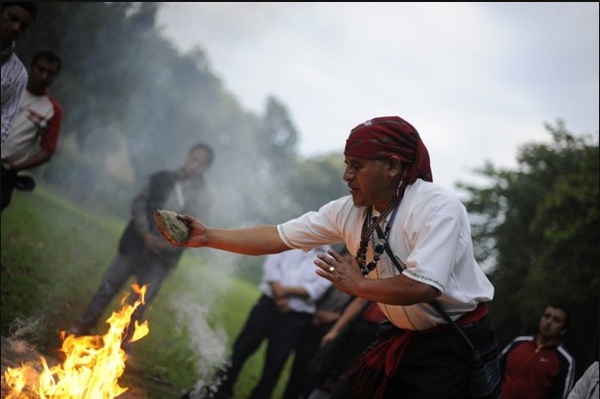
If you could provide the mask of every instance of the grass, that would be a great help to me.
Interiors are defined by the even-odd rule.
[[[33,193],[14,192],[12,204],[2,213],[1,246],[2,273],[1,284],[1,327],[3,336],[11,336],[19,325],[35,326],[33,332],[26,337],[43,355],[55,357],[61,345],[60,331],[67,329],[88,304],[117,248],[119,238],[126,221],[70,201],[39,183]],[[146,315],[149,323],[150,334],[134,344],[131,355],[133,371],[127,369],[121,380],[121,386],[133,385],[145,388],[149,399],[163,399],[178,398],[182,390],[192,387],[198,379],[207,380],[220,359],[227,354],[250,309],[260,294],[255,284],[233,277],[230,273],[232,266],[225,261],[216,261],[204,250],[187,250],[176,270],[165,282]],[[247,397],[261,374],[264,352],[264,345],[247,362],[238,380],[235,391],[236,397]],[[281,397],[289,370],[291,358],[283,372],[272,398]],[[113,311],[120,309],[120,298],[115,298],[106,313],[105,321]],[[99,325],[96,333],[105,334],[108,325]],[[129,287],[123,287],[124,295]]]

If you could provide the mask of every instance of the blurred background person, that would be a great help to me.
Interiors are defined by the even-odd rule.
[[[40,166],[50,160],[57,149],[63,115],[63,110],[59,102],[50,94],[49,89],[60,72],[62,64],[61,59],[55,52],[48,50],[37,51],[33,56],[29,66],[29,75],[26,87],[22,95],[18,111],[13,121],[11,132],[7,139],[2,143],[1,152],[2,184],[2,203],[1,207],[2,211],[11,203],[13,188],[33,190],[35,182],[28,176],[18,176],[18,172]]]
[[[140,320],[158,292],[163,282],[174,270],[178,264],[183,251],[179,248],[172,246],[161,234],[154,222],[153,215],[156,210],[165,209],[176,211],[199,212],[209,218],[212,201],[212,196],[206,187],[204,175],[213,161],[213,152],[211,147],[203,143],[198,143],[191,148],[182,167],[173,171],[161,171],[154,173],[133,200],[132,209],[132,217],[121,237],[117,254],[108,268],[98,288],[86,310],[68,330],[68,333],[78,336],[91,334],[109,304],[130,277],[135,277],[135,281],[140,287],[147,285],[144,304],[139,306],[131,317],[130,327],[123,340],[123,347],[128,348],[128,334],[133,332],[134,322]],[[130,299],[135,302],[139,297],[135,291]]]
[[[38,2],[1,2],[0,25],[0,52],[1,74],[1,139],[2,145],[9,134],[13,119],[18,109],[21,96],[27,82],[27,70],[15,51],[16,42],[25,34],[37,18],[39,10]]]
[[[599,399],[599,363],[597,359],[589,366],[581,377],[577,381],[566,399]]]
[[[566,332],[569,322],[569,312],[565,307],[557,304],[551,304],[546,307],[540,319],[538,332],[534,335],[520,336],[513,339],[503,350],[500,355],[500,363],[502,375],[501,394],[501,399],[565,399],[572,388],[574,382],[575,360],[562,344],[560,339]]]

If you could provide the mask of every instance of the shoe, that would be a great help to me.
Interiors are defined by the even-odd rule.
[[[18,191],[30,192],[34,190],[36,186],[36,183],[33,177],[25,175],[19,175],[15,177],[14,185],[15,189],[20,190]]]

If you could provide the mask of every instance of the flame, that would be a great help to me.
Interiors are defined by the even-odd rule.
[[[140,287],[135,283],[132,287],[139,298],[133,305],[125,304],[128,294],[121,301],[122,308],[119,312],[114,312],[107,322],[110,326],[109,331],[103,336],[85,336],[77,337],[69,334],[65,339],[65,331],[60,332],[63,342],[61,349],[65,356],[65,360],[59,365],[49,368],[45,358],[40,356],[42,371],[39,375],[35,367],[23,364],[21,368],[7,368],[4,374],[5,380],[10,392],[5,399],[23,399],[30,398],[26,391],[32,392],[38,399],[114,399],[129,389],[119,385],[118,380],[125,370],[126,353],[121,347],[124,335],[133,313],[137,307],[144,303],[144,297],[147,286]],[[136,320],[134,332],[130,342],[137,341],[148,334],[149,330],[147,320],[140,325]]]

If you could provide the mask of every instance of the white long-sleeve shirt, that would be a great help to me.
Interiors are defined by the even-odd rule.
[[[7,49],[0,54],[1,61],[1,89],[0,93],[1,103],[1,141],[3,144],[10,132],[13,119],[18,109],[22,93],[27,83],[28,77],[27,71],[22,62],[14,52],[14,43],[13,46]]]
[[[326,251],[330,246],[326,246],[306,251],[300,250],[289,250],[278,254],[268,255],[265,259],[263,266],[263,274],[260,285],[260,288],[268,297],[273,298],[273,294],[270,283],[277,281],[284,286],[292,286],[304,288],[308,294],[308,298],[304,299],[297,297],[290,297],[288,304],[291,311],[310,313],[316,312],[316,302],[333,283],[317,275],[316,272],[317,267],[314,263],[317,253]]]

